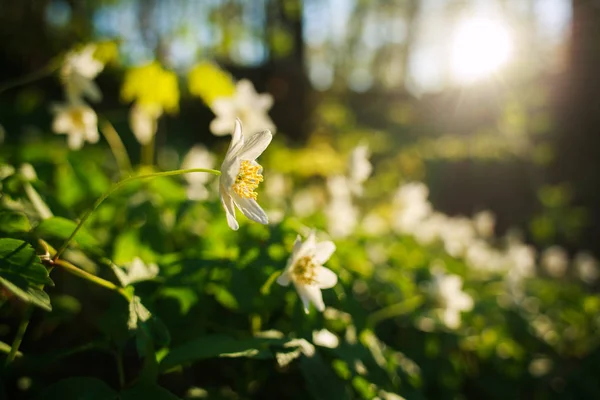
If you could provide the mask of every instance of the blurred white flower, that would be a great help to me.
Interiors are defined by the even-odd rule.
[[[490,210],[485,210],[476,213],[473,217],[473,224],[478,235],[485,238],[489,238],[494,235],[494,231],[496,219],[494,214]]]
[[[431,286],[431,293],[441,307],[441,320],[448,328],[455,329],[460,326],[460,313],[463,311],[470,311],[473,307],[473,298],[461,290],[463,282],[460,276],[456,275],[448,275],[441,273],[435,273]]]
[[[528,369],[531,375],[538,377],[544,376],[550,372],[553,366],[553,363],[551,359],[545,356],[540,356],[531,361]]]
[[[318,331],[313,331],[312,337],[313,339],[313,343],[316,345],[329,348],[334,348],[338,347],[339,343],[339,338],[333,333],[326,329],[322,329]]]
[[[327,188],[330,195],[330,200],[325,209],[325,214],[327,218],[328,226],[328,230],[332,237],[339,238],[350,236],[357,224],[359,215],[359,209],[352,204],[350,185],[348,180],[343,176],[334,176],[327,179]]]
[[[363,230],[368,234],[374,236],[382,235],[388,232],[389,228],[389,221],[385,218],[377,213],[372,211],[367,214],[362,220],[361,225]]]
[[[264,224],[268,224],[268,218],[266,214],[256,201],[257,197],[255,190],[263,180],[262,174],[262,167],[255,161],[271,142],[272,138],[270,131],[266,130],[254,134],[245,140],[242,131],[242,126],[240,120],[236,119],[231,142],[221,167],[221,174],[219,182],[219,190],[222,204],[226,212],[227,221],[230,228],[236,231],[239,227],[235,214],[236,206],[245,216],[254,221]]]
[[[358,221],[359,213],[358,208],[353,205],[349,199],[336,199],[328,204],[325,209],[325,213],[327,218],[327,224],[328,230],[332,237],[337,238],[343,238],[347,237],[353,233]]]
[[[590,253],[584,252],[580,252],[575,255],[574,262],[575,270],[579,278],[586,283],[590,284],[595,282],[599,278],[600,274],[598,262]]]
[[[311,215],[315,213],[322,202],[321,193],[314,189],[309,187],[310,188],[301,189],[297,191],[293,194],[292,201],[292,209],[295,215],[299,217],[306,217]]]
[[[469,219],[462,217],[455,217],[453,218],[448,218],[441,232],[443,243],[444,241],[444,246],[447,252],[454,257],[462,256],[471,243],[475,238],[475,230],[473,224]]]
[[[422,183],[413,182],[402,185],[397,192],[394,199],[394,214],[393,221],[395,230],[400,233],[413,233],[415,229],[431,212],[431,204],[427,201],[428,193],[428,188]]]
[[[288,286],[291,281],[293,283],[303,303],[305,312],[309,313],[309,303],[313,303],[318,311],[322,312],[325,308],[322,296],[321,289],[325,289],[333,287],[337,282],[337,277],[334,272],[322,265],[331,257],[335,249],[335,244],[330,241],[318,242],[317,244],[314,231],[312,231],[303,243],[299,235],[294,244],[292,254],[289,258],[285,269],[277,279],[278,283],[283,286]]]
[[[213,169],[215,162],[215,156],[202,145],[194,145],[184,158],[181,167],[183,169],[193,169],[198,168]],[[188,183],[187,191],[187,195],[190,200],[206,200],[209,196],[209,192],[206,187],[207,182],[212,179],[212,175],[204,173],[191,173],[183,175]]]
[[[511,238],[509,236],[508,246],[504,254],[504,262],[507,272],[505,276],[505,282],[507,289],[508,298],[518,302],[523,298],[524,294],[522,283],[524,279],[534,276],[536,271],[536,252],[534,248],[521,242],[521,240],[515,237]]]
[[[491,246],[484,240],[479,239],[473,241],[468,247],[465,256],[467,265],[475,270],[483,272],[500,272],[503,268],[505,264],[505,261],[502,253]]]
[[[163,110],[161,106],[157,104],[147,105],[143,105],[136,103],[130,108],[130,116],[129,120],[130,126],[138,142],[143,145],[146,145],[150,143],[155,135],[157,130],[157,125],[158,119],[162,114]]]
[[[265,184],[265,193],[269,199],[275,201],[284,200],[288,193],[288,182],[285,175],[280,173],[268,175],[268,180]]]
[[[541,255],[541,264],[549,275],[553,277],[562,277],[565,273],[569,262],[567,254],[565,250],[559,246],[551,246],[543,251]]]
[[[80,102],[78,103],[70,103],[62,105],[58,105],[54,106],[53,111],[55,114],[52,127],[53,131],[58,134],[68,134],[68,146],[74,150],[80,149],[86,140],[91,143],[96,143],[99,139],[99,134],[97,124],[97,116],[94,110],[84,103]]]
[[[19,172],[24,179],[29,182],[33,182],[33,181],[37,180],[37,175],[35,170],[33,166],[29,163],[23,163],[19,168]]]
[[[115,274],[123,286],[127,286],[133,283],[154,279],[158,275],[159,269],[157,265],[153,263],[146,264],[137,256],[132,262],[126,265],[124,269],[119,268],[113,264],[112,266]]]
[[[252,134],[266,129],[275,132],[275,126],[267,113],[273,103],[273,99],[271,95],[267,94],[257,94],[253,85],[249,80],[243,79],[236,84],[236,91],[232,97],[224,97],[218,98],[211,103],[211,108],[217,117],[210,123],[210,129],[213,134],[219,136],[223,136],[231,133],[231,126],[233,126],[235,119],[240,119],[244,126],[246,131]]]
[[[438,212],[434,212],[423,219],[411,229],[412,233],[419,244],[424,245],[429,245],[440,239],[447,224],[448,217],[444,214]]]
[[[363,192],[363,183],[368,179],[372,172],[373,167],[369,161],[370,152],[367,144],[360,144],[352,150],[348,162],[348,175],[350,187],[355,195],[360,196]]]
[[[532,277],[535,273],[535,263],[536,253],[535,249],[531,246],[526,245],[519,241],[515,240],[511,240],[506,253],[506,261],[508,265],[509,275],[513,278],[519,280],[526,277]]]
[[[67,98],[71,101],[77,101],[82,99],[86,95],[91,101],[100,101],[102,96],[99,89],[93,80],[104,68],[104,64],[100,61],[94,58],[94,53],[96,49],[96,45],[88,45],[79,51],[72,51],[66,54],[60,73],[61,78],[64,85]]]

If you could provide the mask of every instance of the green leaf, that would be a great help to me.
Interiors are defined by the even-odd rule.
[[[47,284],[53,286],[53,281],[49,278],[48,271],[41,263],[32,246],[25,241],[9,238],[0,239],[0,284],[23,301],[33,304],[48,311],[52,311],[49,296],[38,286]]]
[[[165,370],[183,364],[205,359],[217,357],[240,357],[263,358],[271,358],[274,356],[269,347],[273,345],[280,346],[286,342],[286,339],[268,338],[252,338],[239,340],[223,335],[208,335],[171,349],[161,362],[161,369]]]
[[[35,400],[52,400],[56,399],[67,400],[114,400],[118,399],[118,394],[114,391],[102,381],[96,378],[88,377],[74,377],[62,380],[49,387],[40,395],[35,398]]]
[[[35,229],[37,235],[45,239],[53,238],[54,239],[66,240],[72,233],[75,229],[77,225],[75,222],[61,217],[52,217],[41,222]],[[90,234],[81,228],[75,236],[74,240],[81,248],[92,251],[97,252],[100,246],[97,240]]]
[[[300,369],[305,379],[306,385],[309,391],[315,399],[346,399],[350,398],[345,388],[344,382],[336,376],[332,369],[325,363],[318,353],[314,353],[311,357],[307,356],[302,356],[300,360]]]
[[[164,388],[154,383],[150,383],[142,382],[120,393],[120,399],[123,400],[153,399],[158,400],[180,400],[180,398],[174,395],[170,392]]]
[[[12,211],[0,211],[0,231],[7,233],[17,233],[28,232],[31,228],[30,222],[25,214],[20,212]]]

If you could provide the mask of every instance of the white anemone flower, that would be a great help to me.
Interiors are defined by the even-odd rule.
[[[247,132],[253,133],[266,129],[275,132],[275,126],[267,113],[273,103],[273,99],[271,95],[267,94],[258,94],[253,85],[249,80],[243,79],[236,84],[236,92],[230,97],[223,97],[215,99],[211,105],[211,109],[215,113],[216,117],[210,124],[210,129],[213,134],[217,136],[224,136],[231,133],[231,127],[236,119],[240,119],[244,126]]]
[[[76,150],[80,149],[86,140],[91,143],[97,143],[99,139],[99,134],[97,124],[97,116],[94,110],[83,103],[70,103],[63,105],[56,105],[53,110],[55,114],[52,126],[53,131],[58,134],[68,134],[68,144],[69,148]]]
[[[100,101],[102,96],[99,89],[93,80],[104,68],[104,64],[100,61],[94,58],[94,53],[96,49],[96,45],[88,45],[78,52],[74,51],[69,52],[66,56],[60,72],[68,99],[75,100],[87,96],[91,101]]]
[[[282,274],[277,279],[277,283],[283,286],[288,286],[291,281],[293,283],[302,301],[305,312],[309,313],[309,303],[313,303],[318,311],[322,312],[325,308],[322,296],[321,289],[327,289],[333,287],[337,282],[337,277],[334,272],[322,265],[331,257],[336,248],[334,243],[330,241],[324,241],[317,244],[314,231],[312,231],[303,243],[299,235],[294,244],[292,254],[288,260],[286,267]]]
[[[262,166],[255,161],[262,153],[270,143],[272,139],[272,135],[268,129],[254,134],[246,140],[243,135],[241,121],[236,119],[231,143],[221,166],[221,173],[219,186],[221,201],[226,213],[228,226],[236,231],[239,227],[235,214],[235,205],[248,219],[264,224],[268,224],[268,218],[265,212],[257,203],[257,194],[255,190],[263,180],[262,171]]]

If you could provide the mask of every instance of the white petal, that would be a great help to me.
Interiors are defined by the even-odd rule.
[[[87,80],[84,85],[82,89],[83,89],[83,93],[87,95],[90,100],[94,102],[98,102],[102,100],[102,94],[100,90],[96,84],[92,81],[91,80]]]
[[[74,150],[78,150],[82,148],[84,141],[84,137],[82,132],[76,131],[78,132],[73,132],[69,134],[68,139],[68,145],[70,149]]]
[[[236,98],[239,102],[239,104],[248,105],[252,104],[255,102],[257,94],[252,82],[246,79],[242,79],[237,83],[236,88]]]
[[[325,241],[316,244],[315,248],[314,259],[318,264],[324,264],[330,258],[334,251],[335,251],[336,247],[334,243],[330,241]]]
[[[288,286],[290,282],[290,275],[286,272],[288,271],[283,271],[278,277],[276,281],[279,284],[282,286]]]
[[[235,211],[233,199],[225,190],[221,189],[220,191],[222,204],[226,212],[227,221],[228,225],[231,229],[235,231],[239,229],[239,225],[237,222],[235,215]]]
[[[249,199],[243,198],[236,194],[233,195],[235,203],[243,214],[248,218],[256,222],[263,224],[268,224],[268,218],[266,214],[262,208],[258,204],[255,199]]]
[[[297,254],[300,250],[302,246],[302,240],[300,235],[297,235],[296,239],[293,246],[292,254]]]
[[[240,169],[241,160],[237,158],[231,159],[226,158],[223,162],[221,168],[221,172],[220,181],[223,187],[230,189],[235,182]]]
[[[317,286],[321,289],[327,289],[332,287],[336,285],[338,278],[334,272],[328,268],[322,266],[316,270],[316,274]]]
[[[227,135],[231,133],[231,119],[218,117],[211,121],[209,128],[212,133],[217,136],[223,136]]]
[[[63,134],[68,132],[72,127],[72,122],[66,113],[61,113],[56,116],[53,122],[52,129],[55,133],[61,133]]]
[[[218,118],[221,118],[229,120],[233,119],[235,115],[235,103],[231,97],[221,97],[216,99],[215,99],[211,105],[212,110]],[[230,127],[227,128],[230,129]]]
[[[86,138],[88,142],[93,143],[97,143],[99,140],[99,134],[97,125],[91,125],[86,127]]]
[[[249,137],[247,141],[242,145],[235,155],[241,159],[246,160],[253,161],[262,154],[262,153],[270,143],[272,139],[272,135],[270,131],[266,130],[261,132],[256,133]],[[237,123],[236,121],[236,131],[237,129]],[[241,124],[240,126],[240,133],[241,131]]]
[[[255,107],[259,109],[266,110],[270,109],[273,103],[273,97],[269,94],[261,94],[257,96],[257,99],[255,103]]]
[[[315,230],[311,231],[306,239],[298,250],[295,256],[298,258],[302,257],[306,255],[313,256],[314,254],[315,247],[316,243],[315,234]]]
[[[313,303],[318,311],[324,311],[325,307],[322,296],[321,290],[317,286],[311,285],[295,285],[298,293],[302,300],[304,307],[305,312],[308,313],[309,311],[309,303]]]
[[[242,133],[242,127],[240,119],[235,119],[234,130],[232,134],[232,139],[228,150],[226,154],[225,159],[232,159],[237,157],[239,151],[244,145],[244,137]]]

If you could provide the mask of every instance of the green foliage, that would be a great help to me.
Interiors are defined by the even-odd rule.
[[[144,165],[130,169],[127,150],[118,134],[77,151],[67,151],[60,141],[43,139],[0,147],[0,315],[9,322],[0,326],[0,351],[6,354],[8,393],[29,398],[91,399],[264,398],[362,399],[487,398],[548,398],[560,392],[566,397],[600,398],[595,377],[598,365],[600,299],[597,294],[598,264],[592,256],[539,261],[535,251],[515,235],[497,236],[474,217],[453,217],[435,209],[427,197],[427,186],[408,183],[458,160],[513,161],[528,151],[521,140],[508,140],[482,127],[467,140],[456,135],[416,138],[404,130],[416,123],[417,111],[404,99],[381,108],[392,131],[365,128],[342,99],[324,99],[313,122],[316,132],[302,148],[291,148],[279,134],[259,161],[265,167],[257,199],[272,220],[261,226],[238,214],[240,229],[234,233],[227,224],[216,181],[201,181],[206,193],[202,200],[191,200],[190,189],[196,182],[157,172],[166,165],[176,168],[180,157],[170,148],[162,149],[154,166],[153,142],[143,144]],[[307,314],[300,298],[302,280],[283,287],[279,283],[298,235],[305,238],[312,229],[317,229],[319,242],[331,239],[337,249],[324,264],[337,278],[335,286],[321,290],[326,308],[320,313],[314,297]],[[575,195],[568,185],[541,187],[538,200],[541,210],[527,222],[535,242],[547,246],[564,237],[575,244],[588,214],[571,204]],[[126,71],[121,99],[155,109],[150,124],[155,129],[163,111],[173,113],[180,109],[178,76],[155,62]],[[209,105],[237,91],[233,77],[212,63],[201,62],[188,73],[189,91]],[[526,104],[509,101],[497,123],[522,136],[530,124],[542,132],[549,124],[541,113],[531,122]],[[368,136],[374,172],[357,183],[353,149]],[[275,58],[288,56],[294,45],[288,28],[276,27],[268,33]],[[315,286],[319,265],[305,262],[305,283]],[[96,58],[114,59],[114,46],[108,43],[95,49]],[[300,18],[298,2],[287,2],[282,11],[291,19]],[[532,162],[548,162],[547,150],[541,145]],[[32,313],[21,304],[35,305],[49,313]],[[316,254],[303,254],[314,261]]]
[[[12,294],[24,301],[32,304],[48,311],[52,310],[49,297],[42,289],[43,285],[53,285],[53,281],[49,277],[48,271],[42,264],[31,245],[26,242],[16,239],[4,238],[0,240],[0,284]]]

